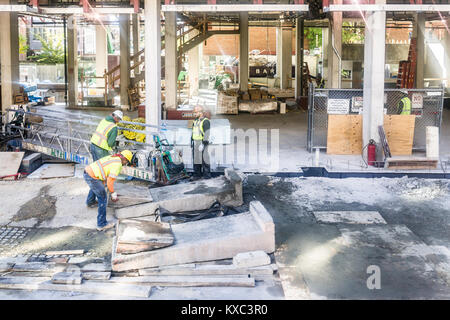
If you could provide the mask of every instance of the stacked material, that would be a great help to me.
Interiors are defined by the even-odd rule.
[[[216,114],[238,114],[238,95],[232,91],[220,91],[218,94],[217,105],[216,110]]]
[[[274,88],[269,88],[268,90],[268,94],[271,95],[275,96],[277,98],[288,98],[295,97],[295,89],[293,88],[284,89]]]
[[[123,129],[119,130],[119,134],[123,134],[128,140],[134,140],[140,142],[145,142],[145,134],[143,133],[132,131],[126,130],[125,128],[133,129],[138,130],[145,130],[144,126],[142,126],[135,124],[129,124],[119,123],[119,127]],[[128,116],[124,116],[123,121],[131,122],[144,123],[145,123],[145,118],[140,117],[138,118],[132,119]]]
[[[278,108],[277,102],[272,100],[261,100],[257,101],[241,101],[239,105],[239,111],[248,112],[249,112],[253,114],[267,112],[276,112]]]

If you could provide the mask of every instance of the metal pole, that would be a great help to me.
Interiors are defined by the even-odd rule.
[[[64,66],[65,86],[65,92],[64,99],[67,106],[68,100],[68,81],[67,62],[67,43],[66,24],[66,18],[64,15],[63,19],[63,23],[64,39]]]

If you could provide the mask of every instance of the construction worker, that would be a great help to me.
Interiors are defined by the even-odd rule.
[[[208,149],[210,134],[210,123],[209,119],[205,117],[202,106],[196,106],[194,109],[194,114],[196,118],[193,124],[191,140],[191,147],[193,151],[193,162],[194,172],[193,179],[200,179],[202,176],[207,179],[211,177],[210,170],[210,162]]]
[[[397,114],[404,115],[410,115],[411,113],[411,101],[407,94],[404,94],[404,96],[399,102],[397,106]]]
[[[98,208],[97,223],[97,230],[102,231],[113,227],[115,223],[108,224],[106,218],[107,194],[105,188],[105,183],[108,190],[111,194],[111,199],[114,203],[119,200],[117,194],[114,190],[114,183],[117,177],[120,173],[123,165],[131,163],[132,157],[132,152],[128,150],[125,150],[120,153],[104,157],[92,163],[85,168],[84,174],[84,178],[90,189],[86,202],[87,206],[91,207],[95,206],[97,197]]]
[[[123,119],[123,113],[119,110],[115,110],[112,114],[101,120],[94,133],[90,141],[91,142],[90,149],[91,154],[94,161],[109,155],[116,143],[116,139],[118,132],[117,123]]]

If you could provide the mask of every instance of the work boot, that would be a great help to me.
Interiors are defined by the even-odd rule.
[[[203,167],[203,178],[206,179],[210,179],[211,177],[210,169],[210,165],[208,165],[204,164]]]
[[[98,206],[98,202],[96,201],[95,201],[92,203],[86,205],[90,208],[93,208]]]
[[[109,223],[103,227],[97,227],[97,231],[103,231],[113,228],[115,226],[115,222],[111,223]]]

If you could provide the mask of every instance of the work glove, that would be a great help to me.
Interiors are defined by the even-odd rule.
[[[112,192],[114,193],[111,193],[111,199],[113,202],[117,202],[118,200],[118,196],[116,192]]]
[[[200,151],[198,152],[203,152],[204,148],[204,145],[202,144],[200,144],[198,150]]]

